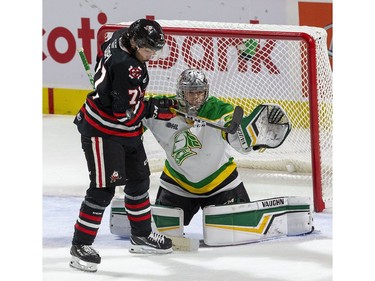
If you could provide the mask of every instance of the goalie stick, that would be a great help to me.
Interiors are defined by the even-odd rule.
[[[170,108],[171,112],[184,117],[193,121],[196,121],[206,125],[223,131],[230,134],[234,134],[238,131],[237,130],[241,123],[244,111],[243,110],[240,106],[236,106],[234,110],[232,120],[229,126],[227,127],[221,126],[198,117],[189,115],[186,113],[181,111],[174,108]]]
[[[184,237],[172,236],[166,235],[166,237],[171,239],[172,241],[172,249],[175,251],[188,251],[192,252],[193,251],[198,251],[199,247],[200,241],[199,239],[196,239]]]

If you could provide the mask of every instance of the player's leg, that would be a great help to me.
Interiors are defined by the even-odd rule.
[[[129,251],[133,253],[153,253],[162,254],[172,252],[172,244],[171,240],[160,234],[152,232],[151,225],[151,206],[148,192],[150,184],[149,175],[150,177],[150,171],[142,141],[135,146],[126,148],[125,157],[127,180],[124,190],[125,194],[125,207],[127,211],[131,229],[131,235],[130,239],[131,245]]]
[[[101,223],[104,211],[111,201],[115,192],[115,186],[124,184],[125,174],[124,159],[124,152],[121,145],[110,140],[99,138],[82,137],[82,147],[84,151],[90,176],[90,186],[81,205],[79,215],[74,227],[74,232],[71,250],[72,259],[70,265],[75,268],[87,271],[96,271],[101,259],[97,251],[91,246],[95,239]]]

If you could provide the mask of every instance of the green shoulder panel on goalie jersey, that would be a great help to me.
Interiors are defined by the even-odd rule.
[[[231,121],[234,108],[231,104],[226,103],[219,99],[213,96],[210,96],[206,102],[199,111],[198,116],[205,119],[215,122],[220,121],[218,120],[223,119],[224,123],[225,124]]]

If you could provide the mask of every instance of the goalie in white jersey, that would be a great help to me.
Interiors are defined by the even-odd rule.
[[[188,225],[199,209],[211,205],[221,205],[241,203],[249,203],[250,199],[244,186],[233,158],[230,153],[231,147],[242,153],[248,153],[255,148],[244,140],[241,146],[240,133],[229,134],[200,122],[194,122],[181,116],[177,116],[168,121],[149,119],[143,120],[145,125],[153,134],[166,153],[166,159],[164,169],[160,178],[160,185],[156,200],[157,205],[176,207],[181,208],[184,213],[184,225]],[[224,102],[213,96],[209,96],[209,84],[205,75],[202,71],[195,69],[187,69],[181,73],[177,81],[177,94],[175,98],[179,101],[179,110],[208,121],[223,126],[228,126],[231,122],[234,109],[232,105]],[[278,114],[284,115],[282,111],[278,111]]]
[[[237,169],[236,163],[231,155],[232,148],[241,153],[246,154],[259,149],[271,149],[279,147],[287,137],[291,129],[291,125],[285,112],[278,104],[259,104],[248,116],[242,117],[243,111],[237,107],[224,102],[213,96],[209,96],[209,86],[205,73],[196,69],[187,69],[178,77],[176,98],[179,106],[176,116],[167,121],[152,119],[143,120],[143,124],[150,130],[166,153],[165,165],[160,178],[160,185],[152,212],[157,230],[169,236],[180,236],[184,229],[180,223],[183,215],[183,225],[187,226],[201,207],[203,216],[204,244],[211,246],[242,244],[290,235],[310,234],[314,228],[310,202],[310,198],[292,196],[269,198],[251,202]],[[179,218],[178,224],[173,225],[169,219],[167,223],[162,222],[164,217]],[[184,247],[193,249],[194,245]]]

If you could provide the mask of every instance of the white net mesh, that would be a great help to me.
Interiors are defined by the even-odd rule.
[[[287,113],[292,124],[292,131],[283,145],[276,149],[269,149],[262,153],[254,153],[245,157],[235,153],[235,158],[240,166],[256,169],[279,171],[295,170],[292,177],[300,173],[303,179],[313,182],[315,190],[322,191],[322,198],[326,203],[332,199],[332,77],[326,42],[326,31],[320,28],[301,26],[285,26],[206,22],[158,20],[166,35],[166,45],[158,59],[149,62],[150,82],[146,94],[175,94],[177,77],[185,68],[194,67],[204,70],[210,85],[210,94],[233,104],[242,106],[247,116],[259,103],[276,103],[281,105]],[[123,23],[109,28],[102,28],[101,32],[105,34],[131,23]],[[312,135],[311,124],[315,124],[319,135]],[[317,112],[316,123],[311,112]],[[315,153],[312,162],[312,146]]]

